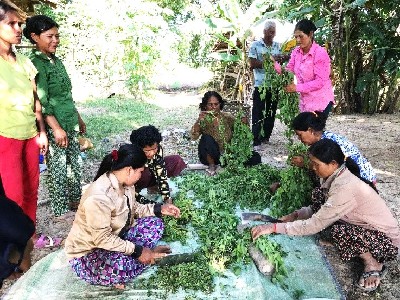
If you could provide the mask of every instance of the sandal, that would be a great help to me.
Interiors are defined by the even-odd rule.
[[[61,246],[62,238],[53,238],[50,236],[45,235],[41,235],[34,245],[34,248],[39,249],[55,247]]]
[[[364,291],[369,292],[375,291],[379,286],[381,282],[381,281],[386,275],[388,271],[384,264],[381,271],[375,270],[364,272],[362,274],[357,285],[358,285],[358,287]],[[364,280],[372,276],[376,277],[379,279],[379,283],[375,286],[373,287],[367,288],[363,286],[359,283],[361,279],[365,279]]]

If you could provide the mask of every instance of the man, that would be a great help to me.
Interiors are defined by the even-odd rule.
[[[253,70],[254,78],[253,104],[252,111],[252,132],[254,137],[253,144],[256,151],[258,150],[262,142],[268,143],[274,126],[275,117],[277,106],[277,101],[272,101],[272,88],[267,81],[268,88],[265,97],[261,99],[260,92],[260,88],[263,84],[265,77],[265,70],[263,66],[264,56],[277,55],[281,53],[279,43],[273,41],[276,34],[276,23],[268,19],[264,25],[263,38],[255,41],[251,44],[248,55],[251,69]]]

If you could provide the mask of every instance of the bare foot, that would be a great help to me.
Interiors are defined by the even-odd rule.
[[[123,284],[118,284],[114,285],[115,288],[119,290],[124,290],[125,289],[125,285]]]

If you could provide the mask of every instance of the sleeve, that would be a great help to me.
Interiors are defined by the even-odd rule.
[[[163,151],[161,146],[159,146],[159,150],[157,154],[155,155],[154,160],[154,170],[153,168],[149,169],[152,170],[156,179],[160,192],[162,196],[163,200],[170,198],[169,184],[168,183],[167,173],[163,156]]]
[[[251,43],[248,53],[248,58],[258,59],[257,58],[257,51],[256,42],[252,42],[254,43]]]
[[[85,211],[85,215],[87,223],[87,228],[93,239],[93,242],[97,248],[101,248],[110,251],[120,252],[130,256],[135,251],[135,245],[131,242],[122,239],[112,232],[111,219],[112,212],[114,208],[111,199],[104,195],[97,195],[87,198],[83,204]]]
[[[352,192],[348,188],[344,192],[340,192],[338,187],[332,187],[327,200],[320,210],[315,213],[308,219],[285,223],[278,223],[276,227],[277,233],[282,233],[290,235],[311,235],[317,233],[331,225],[343,217],[349,212],[355,209],[356,205],[356,201]]]
[[[193,140],[197,140],[201,134],[201,127],[198,121],[198,119],[192,127],[191,130],[191,139]]]
[[[32,62],[27,56],[18,53],[16,54],[19,60],[22,61],[22,64],[25,71],[28,77],[31,81],[35,79],[36,75],[38,72],[35,66]]]
[[[37,74],[35,79],[37,87],[37,92],[40,102],[42,106],[42,114],[45,116],[50,115],[54,115],[54,109],[50,103],[49,98],[49,90],[48,85],[47,74],[46,69],[43,63],[38,61],[39,60],[34,60],[33,62],[38,70],[38,74]]]
[[[319,45],[314,54],[314,64],[313,68],[314,74],[314,80],[309,81],[304,83],[298,83],[296,86],[296,91],[305,93],[321,89],[326,82],[330,80],[330,75],[331,71],[330,60],[329,56],[326,50]]]
[[[296,48],[292,50],[288,64],[286,66],[286,70],[291,71],[289,72],[294,73],[294,68],[295,64],[296,56],[298,49],[299,48]]]

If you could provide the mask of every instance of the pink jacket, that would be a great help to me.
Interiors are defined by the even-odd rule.
[[[314,42],[307,54],[303,54],[302,48],[297,47],[292,51],[290,59],[286,67],[287,70],[295,74],[296,78],[297,78],[296,91],[300,93],[300,102],[299,106],[300,112],[309,111],[323,111],[330,102],[334,102],[334,96],[332,84],[330,77],[331,68],[329,55],[325,49]],[[278,73],[281,73],[281,66],[277,63],[275,63],[275,68]]]
[[[369,186],[346,169],[341,175],[336,178],[332,175],[320,186],[329,190],[327,202],[321,206],[319,211],[313,213],[310,207],[304,207],[298,210],[298,220],[293,222],[281,223],[276,224],[276,232],[291,235],[311,235],[321,231],[339,220],[368,229],[382,232],[389,238],[390,238],[395,246],[400,248],[400,230],[398,222],[383,199]]]

